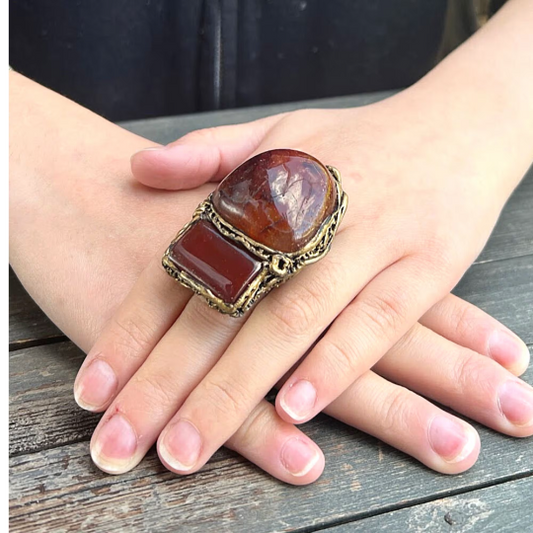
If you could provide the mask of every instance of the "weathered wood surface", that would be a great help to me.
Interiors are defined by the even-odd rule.
[[[100,472],[90,461],[88,440],[98,418],[77,408],[72,397],[71,384],[84,355],[69,342],[12,352],[11,357],[11,484],[11,526],[14,531],[109,531],[110,523],[117,529],[140,531],[165,531],[174,526],[186,531],[210,531],[216,528],[233,532],[294,531],[306,526],[306,531],[321,529],[339,521],[353,520],[446,495],[533,473],[533,447],[530,442],[503,436],[477,425],[484,446],[476,467],[463,475],[451,477],[436,474],[405,455],[323,415],[302,427],[320,446],[327,457],[326,470],[318,482],[308,487],[292,487],[274,480],[230,451],[220,450],[201,472],[192,476],[180,477],[167,472],[160,464],[154,450],[130,473],[114,478]],[[533,367],[524,377],[533,384]]]
[[[482,438],[482,453],[476,466],[464,475],[449,477],[436,474],[405,455],[357,431],[322,415],[302,428],[323,448],[327,461],[326,470],[317,483],[307,487],[292,487],[278,482],[232,452],[222,448],[198,475],[178,477],[162,468],[153,449],[139,467],[124,476],[112,477],[100,472],[90,461],[88,441],[99,417],[81,411],[72,398],[72,383],[84,355],[43,315],[10,272],[10,530],[26,532],[73,531],[219,531],[242,532],[343,530],[368,531],[532,531],[533,442],[529,439],[511,439],[476,425]],[[507,205],[488,245],[453,292],[481,307],[511,328],[533,348],[533,171],[531,171]],[[300,103],[129,123],[125,127],[163,144],[199,127],[239,122],[310,104]],[[348,97],[310,103],[316,107],[340,107],[367,103],[384,95],[371,95],[363,97]],[[533,367],[524,376],[533,384]]]
[[[481,531],[485,533],[530,533],[533,529],[533,476],[507,483],[437,500],[424,504],[365,519],[358,522],[327,529],[329,533],[380,533],[409,532],[450,533],[464,533],[472,531]]]
[[[491,280],[495,285],[492,290],[486,290],[485,277],[472,274],[478,270],[469,271],[454,292],[481,307],[498,318],[511,327],[511,321],[518,320],[518,325],[525,334],[524,341],[531,334],[532,312],[531,299],[527,299],[526,295],[515,295],[512,290],[506,292],[506,297],[519,298],[511,307],[499,304],[497,291],[511,288],[517,284],[527,284],[533,276],[529,270],[533,261],[526,256],[533,256],[533,194],[533,170],[508,203],[486,247],[472,268],[476,269],[482,264],[498,262],[497,266],[488,268],[487,272],[491,275]],[[18,349],[46,342],[54,342],[66,339],[61,332],[36,305],[23,288],[14,273],[10,270],[9,286],[10,290],[10,317],[9,330],[10,350]],[[500,256],[502,247],[500,240],[507,243],[507,258],[519,258],[524,257],[524,261],[516,263],[505,263]],[[520,239],[516,235],[512,246],[508,243],[512,240],[506,237],[516,226],[515,219],[521,219],[522,233]]]
[[[61,331],[55,326],[29,296],[21,285],[13,271],[9,268],[9,346],[10,350],[17,349],[28,346],[61,340],[66,338]]]

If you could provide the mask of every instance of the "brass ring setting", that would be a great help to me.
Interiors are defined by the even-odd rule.
[[[240,317],[271,290],[288,280],[307,265],[316,262],[328,253],[337,230],[347,208],[348,198],[342,188],[340,174],[334,167],[324,165],[306,153],[288,149],[275,149],[256,155],[235,169],[222,180],[215,191],[197,207],[191,220],[178,233],[168,247],[162,259],[162,265],[169,275],[204,298],[211,307],[234,317]]]

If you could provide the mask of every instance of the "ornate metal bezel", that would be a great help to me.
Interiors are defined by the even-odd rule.
[[[334,236],[347,208],[348,198],[342,187],[340,173],[335,167],[325,166],[333,177],[336,190],[337,200],[335,211],[325,219],[317,233],[307,245],[296,252],[286,253],[269,248],[251,239],[221,217],[216,211],[211,200],[211,195],[198,206],[191,219],[178,233],[168,247],[162,259],[162,264],[167,273],[186,287],[203,297],[210,306],[223,313],[239,318],[256,303],[260,297],[289,279],[307,265],[317,261],[326,255],[330,248]],[[199,281],[175,265],[169,257],[173,244],[200,218],[212,223],[223,236],[238,243],[261,260],[261,269],[254,279],[234,303],[225,302]]]

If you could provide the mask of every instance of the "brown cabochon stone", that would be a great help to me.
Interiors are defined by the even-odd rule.
[[[302,248],[314,237],[324,220],[334,211],[336,204],[336,191],[333,179],[328,170],[315,158],[302,152],[286,149],[276,149],[259,154],[239,166],[223,180],[213,194],[212,201],[217,212],[228,222],[254,240],[270,248],[284,252],[295,252]]]

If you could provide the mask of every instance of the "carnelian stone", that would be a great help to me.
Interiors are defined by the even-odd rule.
[[[176,242],[171,249],[169,255],[170,260],[180,269],[184,271],[208,288],[217,296],[227,303],[234,303],[261,269],[261,263],[252,255],[235,243],[222,236],[211,223],[205,220],[199,220],[192,225]]]
[[[336,204],[336,191],[332,176],[322,163],[310,155],[295,150],[285,149],[277,149],[262,153],[250,159],[235,169],[219,184],[212,197],[212,202],[217,212],[228,222],[254,240],[270,248],[284,252],[295,252],[303,248],[316,234],[324,220],[334,211]]]

